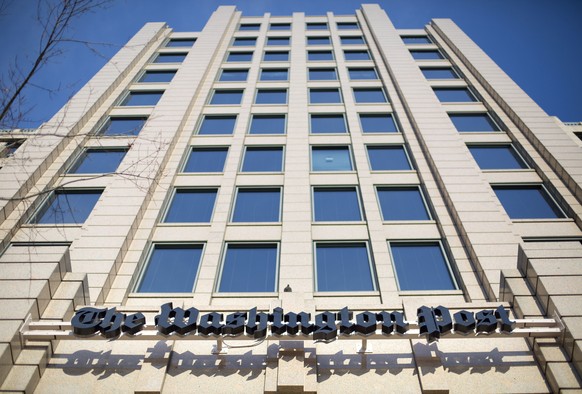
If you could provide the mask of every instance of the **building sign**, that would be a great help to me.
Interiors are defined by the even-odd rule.
[[[284,312],[282,308],[276,308],[270,313],[259,312],[256,307],[246,312],[235,312],[225,316],[218,312],[202,313],[196,308],[183,309],[179,307],[174,308],[172,303],[165,303],[155,318],[155,327],[158,333],[169,339],[177,339],[190,336],[205,337],[212,339],[219,337],[231,338],[242,336],[258,339],[285,337],[310,338],[315,341],[331,341],[340,337],[350,336],[367,337],[376,334],[376,330],[381,330],[381,336],[386,337],[408,334],[413,325],[416,334],[425,337],[428,342],[432,342],[448,335],[490,334],[494,333],[511,334],[515,327],[515,321],[510,320],[508,312],[503,306],[474,313],[466,310],[459,311],[453,314],[444,306],[432,307],[422,306],[417,309],[417,322],[405,322],[403,313],[395,311],[361,312],[354,317],[352,312],[346,307],[337,312],[326,311],[316,314],[313,321],[309,312]],[[118,338],[122,335],[138,336],[146,325],[145,316],[140,312],[128,315],[119,312],[114,308],[102,308],[87,307],[79,310],[72,319],[71,324],[74,335],[78,337],[94,336],[98,333],[108,339]]]

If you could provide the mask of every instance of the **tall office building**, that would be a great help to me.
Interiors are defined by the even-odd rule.
[[[53,118],[38,129],[7,132],[0,172],[0,232],[3,252],[0,259],[0,385],[1,391],[52,392],[465,392],[567,392],[580,390],[582,363],[582,154],[577,125],[565,125],[546,114],[449,19],[435,19],[422,29],[397,29],[378,5],[365,5],[353,15],[305,15],[245,17],[232,6],[218,7],[201,32],[175,32],[163,23],[148,23]]]

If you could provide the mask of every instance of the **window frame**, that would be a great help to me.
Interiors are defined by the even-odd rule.
[[[428,203],[424,193],[422,185],[418,184],[395,184],[385,185],[379,184],[374,186],[374,190],[380,213],[381,219],[383,224],[404,223],[424,223],[435,222],[436,220],[432,211],[431,207]],[[388,220],[384,218],[382,206],[379,193],[379,189],[415,189],[419,192],[421,199],[423,205],[427,214],[428,219],[393,220]]]
[[[307,79],[309,82],[316,81],[337,81],[339,80],[338,76],[338,72],[336,67],[308,67],[307,72]],[[319,71],[322,70],[333,71],[335,74],[335,79],[311,79],[311,71]]]
[[[245,88],[237,89],[225,89],[219,88],[217,89],[213,89],[209,97],[208,101],[206,105],[211,106],[241,106],[241,104],[243,100],[245,92]],[[240,92],[240,99],[238,104],[233,103],[219,104],[213,104],[212,102],[217,92],[223,93],[224,92]]]
[[[369,135],[402,135],[402,131],[401,131],[397,120],[394,112],[357,112],[360,129],[362,134]],[[387,115],[391,118],[396,130],[397,131],[383,131],[379,132],[371,131],[366,131],[362,122],[362,114],[364,117],[368,116],[372,116]],[[362,103],[365,104],[374,104],[372,103]]]
[[[421,72],[427,81],[456,81],[462,79],[462,78],[459,72],[452,66],[427,67],[423,66],[424,67],[420,67]],[[456,76],[453,78],[427,78],[423,71],[426,70],[445,70],[443,69],[449,70]]]
[[[409,172],[417,172],[405,144],[404,143],[400,144],[380,143],[375,143],[373,144],[365,144],[366,154],[368,161],[369,168],[371,173],[378,172],[400,172],[404,171]],[[377,170],[373,169],[372,163],[369,156],[369,147],[379,147],[383,148],[390,147],[401,147],[403,150],[408,164],[410,168],[405,170],[401,169],[395,170]]]
[[[223,83],[240,83],[247,82],[248,78],[249,70],[248,68],[240,68],[242,69],[234,68],[221,68],[220,72],[216,81],[216,82]],[[228,72],[239,72],[243,71],[246,72],[246,78],[243,80],[230,81],[228,80],[222,80],[222,76],[224,75],[225,71]]]
[[[237,31],[260,31],[261,25],[261,23],[245,23],[243,22],[242,24],[241,22],[237,28]],[[257,27],[256,29],[252,28],[253,29],[241,29],[243,26],[248,27],[250,26]]]
[[[190,149],[186,152],[185,157],[182,164],[178,167],[181,169],[177,172],[180,174],[223,174],[230,151],[230,145],[190,145]],[[194,150],[226,150],[226,155],[220,172],[211,172],[205,171],[203,172],[185,171],[186,167],[191,156]]]
[[[276,136],[286,136],[287,134],[288,122],[288,118],[287,113],[264,113],[258,112],[260,113],[250,113],[248,125],[246,135],[255,135]],[[282,116],[284,119],[284,128],[282,133],[251,133],[252,128],[252,124],[255,116],[262,117],[267,117]],[[268,104],[258,104],[261,105],[270,105]]]
[[[436,48],[432,49],[417,49],[413,47],[413,48],[409,49],[410,54],[414,61],[435,61],[433,62],[446,60],[448,59],[442,52],[442,51]],[[416,59],[413,54],[413,53],[417,53],[420,52],[436,52],[438,53],[440,57],[435,59]]]
[[[306,22],[305,26],[305,30],[308,31],[329,31],[329,26],[327,22]],[[322,25],[325,27],[323,28],[317,28],[319,27],[313,28],[311,28],[309,27],[320,26]]]
[[[331,38],[330,36],[306,36],[305,46],[307,47],[314,46],[330,46],[332,45]],[[310,43],[309,40],[311,39],[327,39],[327,43],[323,44],[319,43],[315,44]]]
[[[477,103],[481,103],[482,101],[473,90],[470,86],[459,87],[455,86],[454,87],[448,86],[433,86],[432,89],[438,101],[442,104],[460,104]],[[471,101],[442,101],[436,92],[440,90],[440,91],[447,90],[466,90]]]
[[[220,187],[194,186],[174,186],[166,201],[162,210],[161,211],[161,216],[158,225],[181,226],[207,226],[211,225],[216,209],[216,203],[219,197]],[[215,191],[215,198],[208,222],[192,222],[188,221],[178,222],[166,222],[167,217],[173,202],[176,195],[179,190],[184,190]]]
[[[289,36],[267,36],[264,44],[265,48],[272,47],[290,47],[291,45],[291,37]],[[288,41],[284,44],[280,44],[285,40]],[[273,39],[274,44],[268,42]]]
[[[310,164],[310,173],[323,173],[327,174],[340,173],[351,173],[356,172],[356,168],[354,158],[352,152],[351,144],[337,144],[339,145],[331,144],[310,144],[310,158],[309,156]],[[340,171],[332,170],[327,170],[329,171],[321,170],[314,170],[313,165],[314,164],[313,159],[313,148],[321,148],[331,148],[329,149],[337,148],[347,148],[350,161],[350,165],[351,169],[349,170],[338,170]]]
[[[264,185],[254,186],[241,185],[237,185],[235,192],[233,195],[233,199],[231,207],[231,211],[229,215],[228,225],[241,225],[245,226],[268,225],[273,225],[277,226],[282,224],[283,204],[283,186]],[[279,190],[279,202],[278,221],[256,221],[252,222],[246,221],[234,221],[234,218],[239,192],[242,188],[243,189],[255,191],[266,190]]]
[[[134,83],[141,84],[154,84],[167,84],[171,83],[176,74],[178,70],[177,69],[161,70],[155,70],[145,69],[147,70],[142,70],[138,75],[134,81]],[[151,74],[166,74],[173,73],[172,78],[168,81],[155,81],[151,82],[145,81],[141,81],[141,79],[145,77],[148,73]]]
[[[218,114],[209,113],[205,114],[200,114],[198,121],[198,124],[193,135],[214,136],[219,136],[234,135],[237,126],[238,118],[238,114]],[[235,122],[234,123],[232,131],[229,133],[205,134],[201,134],[200,132],[204,123],[207,118],[230,118],[234,117]]]
[[[367,222],[362,201],[362,197],[360,191],[359,185],[311,185],[311,224],[341,224],[345,223],[352,224],[363,224]],[[325,221],[316,221],[315,199],[315,195],[316,189],[327,189],[332,190],[351,189],[355,192],[358,206],[358,210],[360,218],[359,220],[347,220]]]
[[[367,43],[365,38],[363,35],[357,36],[353,36],[350,35],[346,36],[339,36],[340,44],[342,47],[345,46],[349,46],[366,45]],[[358,38],[362,40],[362,42],[360,43],[346,43],[342,42],[346,39],[348,40],[351,39],[355,39]]]
[[[308,87],[308,105],[340,105],[344,104],[343,95],[341,87]],[[315,103],[311,101],[311,95],[312,91],[322,91],[325,90],[337,90],[339,97],[340,101],[336,102],[327,102]]]
[[[281,174],[285,172],[285,145],[244,145],[243,154],[241,155],[241,159],[239,167],[238,173],[243,174]],[[243,171],[243,168],[248,148],[254,149],[253,148],[261,150],[262,149],[277,148],[281,149],[281,171]]]
[[[292,29],[292,23],[290,22],[270,22],[268,27],[268,31],[291,31]],[[277,28],[273,29],[273,26],[277,26]],[[284,28],[280,28],[278,27],[282,27],[285,26]]]
[[[155,107],[159,102],[163,96],[165,90],[154,89],[150,90],[133,90],[129,89],[123,94],[122,94],[114,106],[117,107],[127,108],[146,107]],[[157,93],[161,93],[158,99],[155,104],[141,105],[126,105],[130,100],[131,95],[135,93],[138,95],[151,93],[149,94]]]
[[[336,22],[336,26],[337,30],[361,30],[360,26],[358,22]],[[349,25],[354,25],[357,27],[353,28],[351,27],[349,28],[345,28],[346,25]]]
[[[376,67],[371,66],[373,67],[348,67],[348,77],[350,81],[376,81],[380,80],[380,77],[376,68]],[[375,78],[367,79],[369,78],[352,78],[351,73],[353,71],[357,71],[360,70],[370,70],[374,72],[375,76]]]
[[[306,62],[333,62],[336,60],[334,51],[331,49],[327,50],[323,50],[307,49],[307,55]],[[331,55],[331,59],[318,59],[316,60],[310,59],[310,54],[312,53],[330,53]]]
[[[230,47],[237,47],[235,48],[242,47],[256,47],[258,37],[254,36],[256,37],[238,36],[240,37],[233,37]],[[237,44],[237,40],[241,40],[239,42],[254,40],[254,44]]]
[[[191,48],[194,46],[198,39],[198,37],[193,37],[189,38],[169,38],[164,44],[164,48]],[[175,42],[187,42],[189,41],[193,41],[192,45],[188,45],[184,46],[184,45],[173,46],[169,45],[170,43]]]
[[[315,113],[311,112],[307,115],[309,115],[309,135],[346,135],[350,134],[349,126],[347,121],[345,112],[330,113],[324,112],[326,113],[321,113],[317,112]],[[326,117],[333,116],[335,115],[341,115],[344,123],[344,127],[345,131],[341,132],[313,132],[312,122],[313,116],[317,116]]]
[[[187,56],[188,56],[188,52],[170,53],[172,52],[157,52],[154,56],[150,61],[149,63],[154,64],[169,64],[171,65],[182,64]],[[158,62],[159,57],[160,58],[174,56],[182,56],[183,54],[184,58],[179,62]]]
[[[403,34],[405,35],[400,35],[400,37],[404,45],[434,45],[434,41],[430,39],[430,37],[426,34],[421,35],[409,34]],[[410,38],[425,38],[429,42],[419,43],[409,43],[405,42],[405,39],[409,39]]]
[[[289,80],[289,68],[279,68],[261,67],[260,70],[258,82],[288,82]],[[277,71],[282,72],[280,71],[285,71],[287,75],[285,79],[265,79],[267,80],[262,79],[262,78],[264,71]]]
[[[343,50],[344,60],[344,61],[349,62],[361,61],[359,62],[367,61],[373,61],[372,55],[371,55],[369,50],[367,49],[359,49],[357,50],[351,49],[347,50]],[[367,54],[368,58],[366,59],[348,59],[345,54],[352,53],[362,53],[364,52]]]
[[[377,105],[390,104],[390,101],[388,96],[384,88],[382,87],[352,87],[352,95],[354,102],[354,104],[359,105]],[[381,91],[385,101],[381,102],[369,102],[371,101],[361,102],[357,101],[356,92],[357,91],[372,91],[374,90],[379,90]]]
[[[275,106],[288,105],[289,101],[289,88],[285,87],[286,88],[269,88],[257,87],[256,90],[253,102],[253,105],[266,106]],[[259,93],[262,91],[282,91],[284,90],[285,92],[285,102],[283,103],[257,103],[257,99],[259,98]]]
[[[269,63],[273,62],[275,63],[279,62],[280,63],[285,62],[289,62],[290,51],[288,50],[266,50],[263,52],[263,56],[261,60],[263,62]],[[275,54],[276,53],[284,53],[288,56],[286,60],[269,60],[267,59],[267,55],[271,54]]]
[[[233,50],[231,51],[226,51],[226,55],[224,60],[223,63],[226,64],[233,64],[250,63],[252,62],[254,55],[254,51],[247,51],[249,50],[243,51],[237,51]],[[229,60],[231,54],[250,54],[251,58],[248,60],[234,60],[236,61]]]

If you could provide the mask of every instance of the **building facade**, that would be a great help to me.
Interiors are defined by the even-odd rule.
[[[148,23],[52,119],[36,131],[7,133],[0,172],[0,230],[3,253],[0,258],[0,390],[14,392],[392,392],[579,392],[582,367],[582,152],[575,125],[567,126],[547,115],[474,43],[449,19],[435,19],[422,29],[398,30],[378,5],[365,5],[353,15],[285,16],[245,17],[232,6],[218,7],[201,32],[175,32],[163,23]],[[227,315],[242,311],[270,314],[269,333],[235,339],[223,327],[229,323],[221,318],[206,332],[174,334],[139,341],[127,332],[111,341],[96,333],[89,339],[70,334],[68,323],[82,307],[113,308],[120,314],[144,313],[149,329],[167,302],[173,307]],[[442,305],[458,320],[459,311],[507,310],[513,322],[541,326],[522,336],[498,332],[460,337],[460,325],[440,339],[381,330],[381,315],[389,330],[398,331],[398,315],[411,322],[421,319],[421,306],[443,328]],[[303,331],[320,314],[338,319],[346,306],[355,314],[334,338],[301,335],[275,335],[276,311],[309,313],[312,319],[301,326]],[[372,321],[373,331],[349,333]]]

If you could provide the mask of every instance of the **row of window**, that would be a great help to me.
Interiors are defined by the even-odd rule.
[[[338,30],[355,30],[359,29],[358,22],[337,22],[336,26]],[[328,30],[328,24],[324,22],[309,22],[305,24],[307,30]],[[274,31],[284,31],[291,30],[291,23],[269,23],[269,30]],[[243,23],[239,25],[239,31],[256,31],[260,30],[261,23]]]
[[[291,43],[291,37],[267,37],[266,42],[266,46],[289,46]],[[340,36],[340,41],[342,45],[365,45],[364,37],[360,36]],[[256,46],[257,37],[237,37],[233,39],[232,46]],[[330,45],[330,37],[307,37],[307,41],[308,45]]]
[[[347,243],[327,242],[314,242],[315,291],[323,292],[346,291],[377,291],[374,263],[368,241]],[[215,291],[222,293],[273,292],[278,291],[279,243],[226,243]],[[411,243],[399,242],[389,242],[391,255],[399,289],[403,291],[446,290],[456,290],[457,286],[441,244],[437,241]],[[203,244],[159,244],[154,244],[148,257],[148,261],[137,286],[137,293],[190,293],[194,291],[204,248]]]

